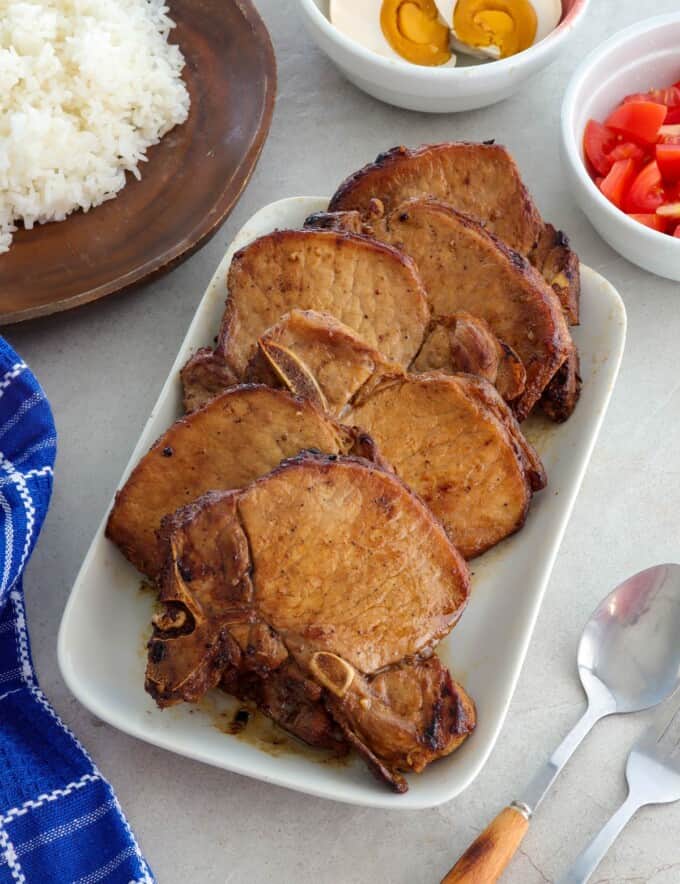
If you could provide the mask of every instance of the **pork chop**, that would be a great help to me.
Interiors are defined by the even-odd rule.
[[[423,146],[415,150],[397,147],[378,156],[377,160],[348,177],[340,186],[330,201],[329,211],[358,210],[364,217],[369,215],[372,198],[380,199],[389,213],[407,199],[415,197],[434,197],[479,220],[511,248],[529,258],[556,292],[570,321],[578,323],[579,278],[577,258],[569,248],[566,236],[544,222],[521,179],[516,164],[505,147],[491,143],[474,143],[455,142]]]
[[[371,219],[366,228],[372,235],[401,249],[414,259],[424,283],[433,318],[466,312],[485,321],[498,339],[508,345],[520,357],[526,372],[525,388],[513,406],[520,421],[527,416],[542,396],[543,392],[574,348],[564,316],[555,293],[525,258],[488,232],[475,220],[434,199],[413,198],[402,203],[386,214],[382,205],[374,200],[371,206]]]
[[[545,479],[538,457],[524,439],[509,409],[490,384],[469,375],[431,374],[388,376],[365,396],[357,398],[343,420],[366,428],[398,475],[421,497],[440,520],[458,549],[468,559],[477,556],[521,528],[526,518],[534,488],[544,487]],[[531,461],[539,464],[539,471],[532,470],[524,453],[531,449]],[[495,409],[488,406],[488,399],[494,399]]]
[[[409,374],[383,361],[348,330],[336,336],[337,322],[325,328],[323,315],[298,315],[291,327],[305,333],[297,337],[289,332],[288,320],[279,325],[274,335],[285,336],[286,346],[271,346],[267,334],[259,342],[273,376],[297,396],[308,396],[321,408],[332,408],[342,421],[365,429],[400,477],[428,503],[466,559],[478,555],[523,526],[533,492],[546,486],[545,474],[538,455],[524,437],[509,408],[488,381],[465,374]],[[354,370],[358,360],[362,360],[362,372],[358,376]]]
[[[168,518],[165,528],[169,548],[160,596],[167,612],[156,622],[149,648],[146,687],[162,706],[183,699],[194,700],[219,682],[231,662],[229,646],[236,625],[263,621],[274,631],[305,676],[320,685],[328,710],[352,744],[361,748],[372,764],[400,792],[407,787],[399,771],[418,770],[433,759],[453,750],[474,727],[474,707],[461,689],[456,690],[441,664],[424,662],[438,641],[454,628],[469,594],[469,575],[465,563],[427,507],[393,475],[356,458],[302,454],[240,491],[211,493]]]
[[[329,453],[347,453],[355,442],[334,421],[323,415],[310,401],[297,399],[286,392],[261,386],[243,386],[230,389],[201,409],[173,424],[141,460],[117,495],[107,525],[106,534],[139,570],[153,579],[157,578],[164,555],[156,533],[163,517],[199,497],[207,491],[238,488],[267,473],[282,460],[310,447]]]
[[[218,348],[237,377],[242,378],[249,360],[255,351],[258,337],[293,308],[328,312],[357,332],[361,337],[391,360],[407,366],[416,353],[430,317],[422,284],[412,260],[389,245],[351,234],[313,230],[275,231],[251,243],[234,256],[229,270],[227,307],[221,328]]]

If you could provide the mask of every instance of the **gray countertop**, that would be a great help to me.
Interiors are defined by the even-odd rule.
[[[653,0],[646,4],[593,0],[588,21],[566,55],[503,105],[458,115],[428,116],[383,106],[346,83],[304,35],[293,0],[260,0],[258,4],[272,36],[279,62],[279,93],[272,131],[255,174],[230,220],[208,245],[170,275],[142,289],[65,314],[3,330],[46,387],[55,413],[60,440],[54,500],[25,581],[30,629],[38,672],[44,691],[114,785],[159,882],[251,882],[432,884],[503,804],[512,798],[580,714],[584,701],[575,672],[575,650],[581,628],[595,604],[620,578],[652,563],[680,559],[680,382],[676,376],[680,330],[680,286],[643,273],[611,250],[599,238],[567,193],[558,158],[558,129],[561,98],[570,73],[583,56],[613,31],[647,15],[677,10],[677,0]],[[629,338],[619,381],[557,561],[516,693],[495,750],[477,781],[452,803],[426,812],[382,812],[317,800],[194,763],[129,738],[97,720],[67,692],[56,665],[57,628],[72,582],[205,288],[234,231],[261,205],[289,195],[330,193],[343,176],[392,145],[455,139],[493,138],[509,145],[544,216],[567,231],[582,260],[609,278],[622,294],[629,315]],[[554,787],[505,879],[512,884],[553,882],[625,796],[624,763],[627,750],[645,724],[645,715],[601,722]],[[595,874],[594,881],[669,884],[680,880],[679,805],[641,811]]]

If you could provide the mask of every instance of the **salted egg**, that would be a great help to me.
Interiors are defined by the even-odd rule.
[[[330,0],[330,22],[348,37],[374,52],[388,58],[405,60],[416,64],[430,66],[455,65],[455,56],[451,53],[449,27],[440,16],[435,0]]]
[[[453,50],[479,58],[492,59],[504,58],[525,50],[548,35],[559,23],[562,13],[561,0],[435,0],[438,10],[445,23],[452,29],[451,46]]]

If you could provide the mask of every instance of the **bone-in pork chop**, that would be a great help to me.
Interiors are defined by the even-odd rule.
[[[387,211],[391,211],[407,199],[415,197],[434,197],[479,220],[510,247],[528,257],[555,290],[571,323],[577,325],[580,282],[577,257],[571,252],[565,235],[544,222],[521,179],[517,167],[508,151],[501,145],[454,142],[424,146],[415,150],[397,147],[382,154],[376,160],[348,177],[340,186],[331,200],[329,211],[358,210],[364,215],[370,214],[370,203],[374,197],[382,201]]]
[[[306,677],[320,685],[328,709],[348,738],[400,792],[407,787],[399,771],[419,770],[430,761],[454,750],[474,726],[474,707],[439,663],[427,662],[436,643],[452,629],[466,604],[470,579],[465,563],[427,507],[394,476],[360,459],[302,454],[240,491],[212,493],[166,520],[168,553],[160,597],[166,609],[157,621],[149,647],[147,689],[163,705],[183,699],[194,700],[219,682],[230,665],[234,630],[244,623],[266,622]]]
[[[241,378],[256,348],[258,337],[292,308],[326,311],[354,330],[389,359],[406,366],[416,353],[430,317],[421,282],[412,260],[388,245],[353,234],[314,230],[288,230],[271,233],[248,245],[234,256],[229,270],[227,307],[221,328],[218,348],[237,377]]]
[[[436,200],[415,198],[398,205],[386,215],[374,205],[370,227],[372,235],[401,249],[414,259],[424,284],[433,317],[439,317],[464,311],[484,320],[499,339],[512,348],[522,361],[526,372],[526,383],[523,393],[513,405],[519,420],[526,417],[541,397],[545,389],[574,348],[557,296],[527,260],[484,229],[477,221]]]
[[[313,448],[329,453],[346,453],[354,442],[334,421],[324,416],[310,401],[297,399],[286,392],[261,386],[234,387],[212,401],[204,408],[178,421],[167,430],[141,460],[117,495],[106,529],[107,535],[139,570],[155,580],[162,564],[162,553],[156,533],[164,516],[189,503],[208,491],[238,488],[267,473],[281,461],[306,449]]]

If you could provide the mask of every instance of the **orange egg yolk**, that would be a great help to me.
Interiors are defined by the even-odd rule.
[[[457,38],[462,42],[477,48],[492,46],[498,46],[502,58],[513,55],[530,47],[535,39],[537,28],[537,18],[533,5],[527,0],[459,0],[455,8],[453,25]]]
[[[415,64],[430,66],[442,65],[452,57],[449,45],[449,29],[440,19],[434,0],[383,0],[381,11],[381,27],[384,35],[390,45],[401,57]]]

